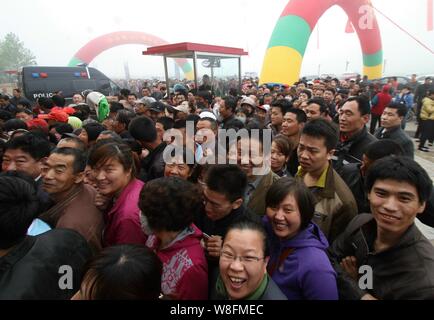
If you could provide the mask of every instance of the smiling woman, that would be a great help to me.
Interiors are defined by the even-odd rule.
[[[314,212],[314,206],[315,200],[313,195],[307,187],[300,181],[285,177],[274,183],[267,193],[266,199],[267,213],[263,220],[265,225],[271,248],[270,259],[267,266],[269,274],[289,300],[336,300],[338,296],[336,280],[336,275],[333,269],[325,251],[328,246],[328,241],[317,225],[311,222]]]
[[[140,218],[140,211],[137,205],[140,191],[144,183],[135,178],[135,167],[133,158],[133,154],[129,146],[106,140],[101,140],[91,149],[88,162],[93,171],[99,195],[107,198],[110,204],[105,216],[106,226],[104,232],[103,246],[108,246],[119,244],[144,244],[146,240],[146,236],[141,229]]]

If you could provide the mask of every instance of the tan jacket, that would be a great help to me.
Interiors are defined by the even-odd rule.
[[[422,100],[422,106],[420,116],[421,120],[434,120],[434,100],[430,99],[431,98],[427,97]]]
[[[316,187],[310,188],[313,192],[316,198],[315,212],[313,220],[321,229],[326,236],[330,244],[340,234],[344,231],[348,224],[358,213],[356,201],[351,191],[330,163],[325,178],[325,184],[324,188]],[[298,175],[298,179],[302,179],[302,175]]]
[[[273,183],[279,179],[279,176],[274,173],[270,170],[268,174],[263,176],[259,183],[257,187],[253,192],[246,207],[256,214],[262,216],[266,213],[266,207],[265,202],[266,194]]]

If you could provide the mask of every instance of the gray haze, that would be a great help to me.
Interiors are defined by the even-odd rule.
[[[249,52],[249,56],[243,58],[243,71],[260,73],[266,48],[276,22],[289,0],[258,1],[254,0],[189,0],[177,1],[173,0],[151,1],[145,0],[101,1],[77,0],[71,1],[49,0],[15,1],[2,2],[2,25],[0,32],[0,38],[9,32],[14,32],[36,56],[39,65],[66,65],[74,54],[91,39],[104,34],[116,31],[142,31],[162,38],[171,43],[182,42],[194,42],[243,48]],[[356,34],[348,34],[344,32],[347,19],[343,10],[338,7],[333,7],[319,20],[319,51],[317,47],[317,30],[312,32],[302,67],[302,74],[333,73],[362,72],[362,58],[360,46]],[[413,73],[423,74],[434,73],[434,55],[425,49],[381,16],[377,15],[382,35],[384,55],[386,62],[385,75],[403,75]],[[103,52],[90,64],[111,77],[124,77],[124,64],[128,63],[132,77],[163,76],[163,68],[162,57],[145,57],[140,54],[147,46],[135,45],[125,45]],[[427,0],[372,0],[372,4],[433,50],[434,50],[434,31],[427,32]],[[349,65],[346,71],[347,60]]]

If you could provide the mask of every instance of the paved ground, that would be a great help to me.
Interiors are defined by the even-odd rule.
[[[434,183],[434,147],[429,147],[431,151],[427,153],[417,150],[418,144],[414,138],[414,134],[416,130],[416,122],[409,122],[406,127],[406,131],[412,139],[415,144],[415,159],[427,172],[433,181]],[[430,239],[434,246],[434,228],[429,227],[423,224],[417,219],[416,224],[425,236]],[[427,144],[424,146],[428,146]]]

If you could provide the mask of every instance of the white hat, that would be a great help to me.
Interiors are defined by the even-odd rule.
[[[199,116],[200,116],[201,119],[206,118],[211,118],[215,120],[217,120],[216,116],[214,115],[215,114],[209,111],[204,111],[202,112],[201,112]]]
[[[189,105],[187,101],[183,101],[181,104],[173,108],[176,110],[187,114],[189,113]]]

